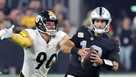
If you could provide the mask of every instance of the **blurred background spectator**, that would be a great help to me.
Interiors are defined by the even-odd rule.
[[[29,5],[28,3],[28,8],[30,8],[31,9],[33,13],[37,14],[38,12],[42,10],[42,7],[41,0],[30,0]]]
[[[64,32],[71,36],[72,36],[71,32],[73,32],[72,29],[73,27],[69,20],[64,20],[64,22],[62,24],[62,28]]]
[[[21,17],[20,21],[20,25],[25,28],[34,28],[35,26],[35,15],[33,15],[33,12],[31,8],[30,8],[26,9],[26,10],[24,14],[25,15]]]
[[[10,22],[6,20],[6,17],[3,11],[1,9],[0,11],[0,29],[7,28],[9,28],[11,26]]]
[[[19,20],[21,16],[21,11],[18,9],[12,9],[9,14],[8,17],[8,18],[12,25],[13,23],[15,26],[19,26]]]
[[[118,30],[119,28],[117,36],[119,38],[120,44],[120,57],[121,65],[123,65],[126,71],[129,71],[131,68],[131,55],[133,47],[132,44],[132,32],[131,27],[132,27],[130,18],[128,17],[124,17],[119,27],[118,26]]]
[[[0,10],[4,10],[5,8],[5,6],[6,0],[0,0]]]

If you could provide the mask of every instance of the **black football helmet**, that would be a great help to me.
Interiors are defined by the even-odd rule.
[[[49,34],[50,35],[54,35],[56,33],[57,29],[58,20],[54,12],[52,11],[43,11],[39,13],[36,17],[36,26],[39,31],[44,33],[45,32]]]

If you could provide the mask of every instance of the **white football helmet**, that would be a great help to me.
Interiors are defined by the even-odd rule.
[[[111,23],[111,19],[112,21],[110,13],[106,8],[102,7],[98,7],[92,11],[90,15],[90,19],[91,23],[90,27],[92,27],[93,31],[97,33],[101,33],[108,32],[110,23]],[[103,28],[97,28],[95,24],[94,25],[94,21],[95,19],[100,20],[104,20],[106,23]]]

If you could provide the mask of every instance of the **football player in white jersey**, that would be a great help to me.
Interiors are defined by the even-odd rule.
[[[69,49],[71,49],[67,46],[65,45],[74,45],[69,40],[70,37],[65,33],[57,30],[57,18],[54,12],[50,11],[44,11],[40,13],[38,14],[40,15],[36,16],[36,28],[35,30],[31,29],[26,29],[17,34],[13,32],[13,30],[14,26],[8,29],[5,28],[5,29],[0,30],[0,38],[3,39],[10,38],[10,39],[24,48],[24,61],[22,71],[20,75],[20,77],[47,77],[47,73],[53,61],[56,57],[58,52],[61,48],[65,53],[69,52]],[[63,44],[66,43],[68,44]]]

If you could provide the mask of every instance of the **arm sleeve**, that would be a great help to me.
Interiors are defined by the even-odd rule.
[[[78,32],[81,32],[82,31],[82,27],[79,27],[76,33],[76,35],[75,33],[71,39],[70,39],[74,44],[76,46],[72,47],[71,52],[71,54],[76,55],[78,55],[78,51],[80,48],[79,44],[80,46],[80,44],[78,36]]]
[[[28,34],[28,32],[24,30],[25,31],[21,31],[21,32],[17,34],[13,33],[11,39],[12,41],[24,48],[30,47],[32,45],[32,41]]]

